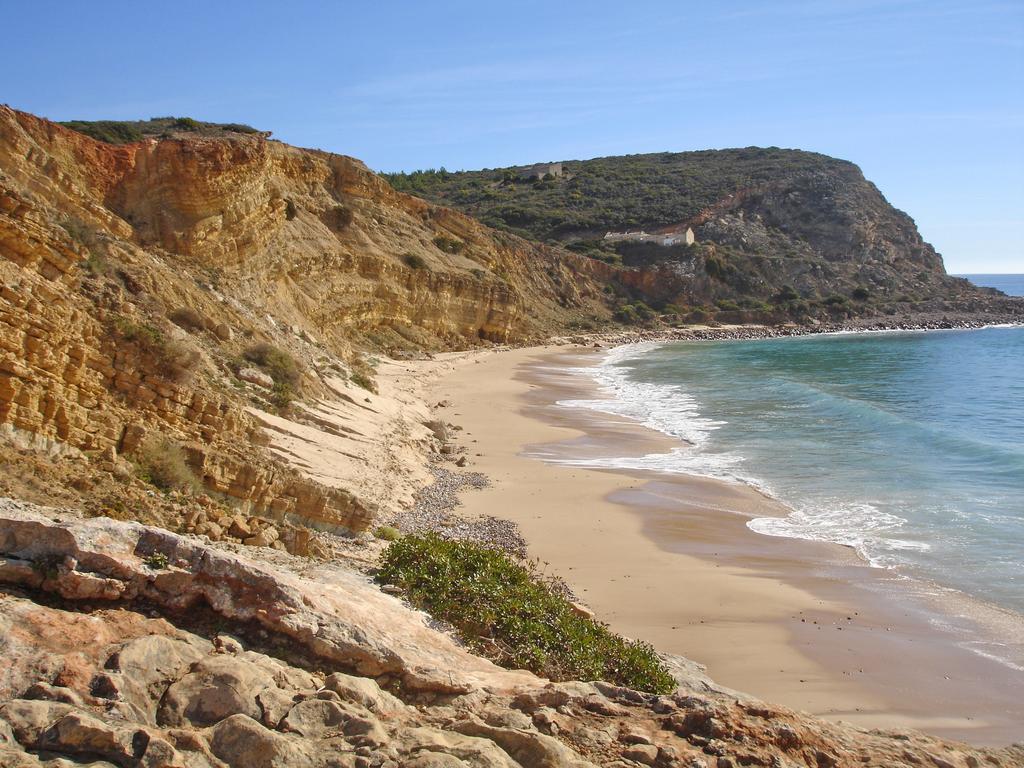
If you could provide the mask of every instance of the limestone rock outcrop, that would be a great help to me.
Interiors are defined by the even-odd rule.
[[[908,732],[865,731],[801,715],[687,678],[673,696],[657,696],[598,682],[549,683],[528,673],[501,670],[469,654],[413,610],[340,566],[314,567],[280,553],[278,559],[257,563],[225,549],[139,525],[99,519],[84,520],[69,512],[0,500],[0,766],[109,766],[157,768],[400,768],[509,768],[613,766],[814,766],[888,768],[935,766],[1013,768],[1024,764],[1024,747],[977,749]]]
[[[67,601],[144,601],[175,615],[205,610],[232,622],[255,625],[284,638],[309,656],[364,675],[394,677],[406,691],[463,692],[479,687],[513,687],[529,678],[525,674],[506,671],[467,653],[443,635],[429,629],[424,615],[411,622],[397,599],[378,590],[363,575],[329,563],[309,568],[303,577],[200,544],[194,539],[133,523],[97,518],[54,520],[8,499],[0,518],[0,580],[56,594]]]

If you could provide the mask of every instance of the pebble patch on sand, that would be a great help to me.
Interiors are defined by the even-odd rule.
[[[435,464],[429,467],[435,481],[419,493],[416,504],[412,509],[395,513],[387,523],[406,533],[435,532],[447,538],[472,541],[501,550],[518,558],[526,558],[527,545],[516,524],[510,521],[486,515],[470,518],[460,516],[455,511],[460,504],[458,497],[459,492],[468,488],[480,489],[490,484],[486,475],[476,472],[455,472]]]

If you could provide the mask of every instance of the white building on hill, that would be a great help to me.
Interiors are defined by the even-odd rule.
[[[696,241],[692,228],[687,227],[685,231],[666,234],[651,234],[644,231],[629,231],[620,233],[608,232],[603,239],[608,242],[645,242],[663,246],[684,245],[691,245]]]
[[[559,178],[564,176],[564,172],[562,163],[541,163],[519,170],[517,174],[519,179],[527,180],[531,179],[536,180],[541,180],[550,175],[552,178]]]

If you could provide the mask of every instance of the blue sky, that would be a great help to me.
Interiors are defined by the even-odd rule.
[[[6,61],[0,101],[54,119],[135,119],[170,114],[254,124],[291,143],[354,155],[378,170],[478,168],[616,154],[757,145],[811,149],[855,161],[892,202],[914,217],[925,237],[943,253],[950,272],[1024,272],[1024,1],[958,2],[943,0],[780,0],[773,2],[467,2],[198,2],[152,3],[2,0]]]

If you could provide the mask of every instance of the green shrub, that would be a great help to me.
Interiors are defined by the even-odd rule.
[[[154,553],[144,559],[144,563],[150,568],[154,570],[162,570],[169,567],[169,559],[164,553]]]
[[[799,300],[801,295],[791,286],[785,284],[779,292],[772,297],[772,302],[776,304],[782,304],[787,302]]]
[[[642,300],[633,301],[633,306],[642,321],[648,321],[654,319],[658,313]]]
[[[427,262],[420,256],[416,254],[408,253],[402,257],[405,264],[412,269],[422,269],[427,268]]]
[[[137,344],[147,350],[154,349],[162,345],[164,337],[160,330],[154,326],[147,323],[138,323],[124,316],[119,316],[114,319],[114,328],[123,340]]]
[[[475,216],[491,226],[540,241],[602,238],[605,232],[657,228],[671,222],[687,221],[734,192],[773,180],[820,173],[846,175],[849,164],[820,155],[776,148],[748,148],[671,154],[665,153],[597,158],[585,161],[566,161],[564,176],[553,182],[517,183],[518,168],[503,168],[464,172],[419,171],[384,175],[395,188]]]
[[[717,308],[724,311],[737,311],[741,309],[740,305],[735,301],[728,299],[721,299],[714,301]]]
[[[255,364],[269,375],[277,385],[286,385],[293,390],[297,388],[301,380],[301,369],[299,364],[290,353],[270,343],[263,342],[248,347],[243,353],[244,359]]]
[[[123,316],[119,316],[113,319],[114,332],[123,340],[135,345],[142,354],[150,358],[156,365],[162,375],[175,382],[184,382],[191,378],[201,359],[199,352],[193,346],[181,341],[167,338],[159,329],[149,323],[140,323]]]
[[[353,371],[349,378],[351,382],[362,388],[371,392],[376,393],[376,386],[372,379],[365,373],[361,371]]]
[[[161,345],[159,353],[159,367],[162,374],[172,381],[182,383],[191,379],[201,359],[199,351],[186,342],[173,339],[164,339]]]
[[[396,528],[392,526],[379,526],[374,532],[375,537],[385,541],[392,542],[401,538],[401,532]]]
[[[854,289],[851,295],[854,300],[863,302],[870,298],[870,292],[866,287],[861,286]]]
[[[554,680],[603,680],[636,689],[660,693],[674,691],[676,683],[652,647],[643,642],[627,640],[611,632],[606,625],[579,614],[566,598],[556,593],[531,564],[519,564],[505,554],[471,542],[446,540],[434,534],[409,535],[391,543],[383,555],[379,579],[402,588],[412,604],[451,624],[467,645],[505,667],[527,669]]]
[[[784,307],[787,313],[794,318],[802,318],[807,316],[810,312],[810,304],[804,300],[794,300],[786,303]]]
[[[133,124],[119,121],[68,121],[60,124],[66,127],[89,136],[96,140],[112,144],[121,144],[130,143],[142,140],[144,136],[141,130]]]
[[[198,311],[189,307],[179,307],[168,314],[168,318],[176,325],[191,332],[202,331],[206,329],[208,325],[206,318]]]
[[[133,455],[139,477],[164,491],[177,490],[194,490],[198,488],[198,482],[186,462],[185,452],[177,442],[165,435],[152,434],[147,436],[135,451]]]
[[[270,402],[280,411],[286,411],[289,407],[295,398],[295,392],[291,385],[287,383],[275,381],[271,391]]]
[[[109,275],[111,271],[109,262],[104,254],[91,250],[87,258],[82,267],[93,276],[98,277]]]
[[[614,266],[621,266],[623,263],[623,257],[617,253],[611,253],[604,251],[590,251],[587,255],[592,258]]]
[[[224,131],[248,134],[254,134],[260,132],[255,128],[246,124],[232,123],[227,123],[220,126]]]
[[[849,301],[846,297],[836,294],[831,294],[824,300],[824,304],[828,306],[840,306],[844,305]]]
[[[113,144],[121,144],[139,141],[147,137],[169,138],[174,131],[200,132],[209,135],[221,135],[225,133],[259,134],[258,128],[238,123],[230,123],[222,124],[203,122],[187,117],[164,116],[151,118],[147,121],[113,121],[109,120],[93,121],[83,121],[79,120],[63,122],[61,125],[89,136],[97,140]]]
[[[632,302],[622,304],[616,308],[613,313],[613,317],[620,322],[627,324],[647,323],[657,317],[658,313],[640,299]]]
[[[175,130],[186,131],[198,131],[201,127],[199,122],[192,118],[188,117],[179,117],[174,120],[170,127]]]
[[[464,244],[462,241],[442,235],[439,235],[433,238],[434,245],[444,252],[451,254],[458,254],[463,250]]]
[[[771,307],[768,303],[758,298],[747,296],[740,299],[739,304],[743,309],[763,311],[770,311]]]
[[[724,276],[725,268],[722,261],[718,256],[710,255],[705,258],[705,272],[711,277],[718,279]]]

